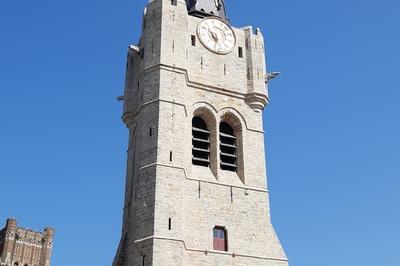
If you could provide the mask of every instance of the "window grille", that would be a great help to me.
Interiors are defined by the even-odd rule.
[[[221,169],[236,172],[238,167],[237,164],[237,144],[236,137],[233,130],[231,126],[225,122],[221,122],[223,123],[220,123],[220,151]]]
[[[208,129],[206,124],[202,118],[198,117],[194,117],[192,121],[192,161],[194,165],[209,167],[210,163],[210,132]]]

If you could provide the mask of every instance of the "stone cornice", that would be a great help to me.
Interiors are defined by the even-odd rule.
[[[166,64],[158,63],[145,68],[139,77],[139,81],[143,80],[143,76],[148,72],[151,72],[157,70],[165,70],[174,72],[178,74],[184,75],[187,87],[203,90],[223,95],[233,97],[240,99],[253,99],[254,96],[250,97],[247,95],[255,95],[258,103],[256,106],[258,111],[260,104],[263,105],[263,110],[269,102],[267,95],[258,93],[250,93],[248,94],[226,89],[222,87],[215,86],[209,85],[191,80],[188,73],[187,69],[182,68]],[[248,105],[252,108],[254,107]]]
[[[240,189],[245,191],[246,192],[251,191],[255,192],[268,194],[269,192],[268,190],[245,186],[245,185],[241,186],[214,181],[192,178],[188,176],[185,168],[172,165],[158,163],[154,163],[144,166],[140,167],[139,170],[143,170],[150,167],[157,166],[158,166],[177,169],[182,171],[185,177],[185,179],[192,181],[198,182],[211,184],[214,185],[226,187]]]
[[[153,235],[142,239],[138,239],[131,242],[133,245],[147,241],[152,240],[161,240],[179,242],[183,244],[185,250],[191,252],[205,253],[204,254],[204,255],[213,254],[223,255],[235,257],[239,257],[257,259],[262,260],[273,261],[288,262],[288,259],[286,257],[282,258],[272,257],[266,257],[254,255],[237,253],[235,252],[225,252],[213,250],[201,249],[191,248],[187,247],[186,243],[184,240],[176,238],[167,237],[161,236],[157,236]]]

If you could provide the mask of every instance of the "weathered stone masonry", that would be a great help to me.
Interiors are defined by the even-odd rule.
[[[223,55],[208,50],[198,41],[197,30],[198,24],[204,19],[200,14],[188,14],[189,1],[153,0],[148,3],[144,13],[141,39],[138,46],[130,46],[128,53],[123,119],[130,131],[127,165],[126,185],[122,237],[113,265],[117,266],[146,265],[191,265],[228,265],[243,266],[253,265],[286,266],[288,261],[271,224],[266,172],[262,112],[268,101],[264,47],[264,40],[260,29],[254,30],[250,27],[233,28],[236,39],[235,47],[230,53]],[[210,131],[210,164],[208,168],[192,164],[192,120],[195,115],[202,118]],[[226,121],[232,128],[235,136],[237,171],[221,170],[221,148],[219,142],[219,124]],[[216,226],[223,227],[227,235],[227,248],[223,251],[213,249],[213,230]]]

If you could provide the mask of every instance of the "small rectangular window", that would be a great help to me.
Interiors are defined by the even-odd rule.
[[[172,222],[171,218],[169,218],[168,229],[169,230],[173,229],[172,228]]]
[[[145,49],[143,48],[142,48],[140,53],[140,57],[143,61],[144,57]]]
[[[152,136],[153,134],[153,129],[151,128],[149,128],[149,136]]]
[[[191,44],[192,46],[196,46],[196,36],[195,35],[191,35]]]
[[[239,58],[243,58],[243,49],[244,48],[240,47],[239,46],[238,51]]]
[[[173,153],[174,152],[170,151],[170,162],[172,162],[173,158]]]
[[[223,251],[228,251],[227,246],[228,246],[226,233],[226,229],[222,227],[215,227],[213,230],[213,248],[214,250]]]

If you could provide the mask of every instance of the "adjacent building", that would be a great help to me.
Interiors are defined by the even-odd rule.
[[[17,226],[17,221],[11,218],[7,220],[5,228],[0,231],[0,266],[50,266],[50,262],[54,235],[54,229],[46,227],[43,232],[38,232],[28,229],[22,228]]]
[[[142,33],[139,43],[128,48],[125,94],[118,98],[124,101],[123,120],[129,130],[129,138],[125,198],[123,212],[122,237],[112,266],[206,266],[210,265],[233,266],[288,266],[288,261],[271,222],[265,159],[263,117],[262,112],[268,103],[268,82],[274,74],[267,74],[265,59],[265,47],[262,31],[249,26],[240,28],[234,27],[227,18],[226,1],[218,0],[150,0],[145,8],[142,26]],[[235,5],[247,5],[246,1],[239,1]]]

